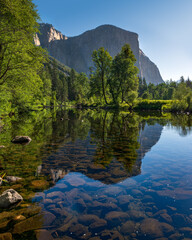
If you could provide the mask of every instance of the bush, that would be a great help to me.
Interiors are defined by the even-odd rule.
[[[188,105],[186,101],[182,101],[174,100],[176,101],[171,101],[173,102],[169,104],[164,106],[163,109],[163,111],[176,112],[183,112],[187,111],[188,107]]]
[[[164,105],[171,104],[172,102],[172,100],[149,100],[145,99],[147,100],[140,100],[137,104],[134,109],[137,110],[162,110],[162,108]]]

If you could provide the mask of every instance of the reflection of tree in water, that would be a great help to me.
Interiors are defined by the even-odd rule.
[[[64,111],[60,111],[52,113],[52,125],[50,126],[53,130],[52,135],[50,140],[56,142],[60,141],[62,142],[64,138],[74,142],[77,138],[83,139],[86,137],[89,130],[89,125],[87,121],[85,122],[83,121],[84,117],[84,112],[82,111],[71,110],[67,111],[63,110]]]
[[[170,124],[168,124],[168,126],[173,127],[175,127],[180,136],[186,136],[191,133],[192,133],[192,116],[183,114],[184,115],[178,115],[172,114],[170,120]]]
[[[6,147],[0,151],[0,169],[7,172],[7,174],[23,176],[34,175],[38,167],[42,165],[42,160],[48,156],[51,152],[56,152],[60,145],[66,142],[72,142],[78,139],[85,139],[88,134],[90,125],[88,120],[85,118],[86,112],[82,111],[70,110],[72,111],[63,111],[53,112],[49,111],[41,112],[34,112],[30,115],[23,115],[5,119],[4,124],[5,124],[0,135],[0,145],[5,145]],[[11,141],[16,135],[26,135],[32,137],[32,142],[26,146],[13,144]]]
[[[97,149],[94,157],[95,159],[95,163],[105,166],[109,165],[111,161],[115,158],[117,161],[121,162],[128,171],[131,172],[133,166],[137,158],[137,154],[136,150],[139,148],[139,144],[137,140],[139,132],[139,127],[138,116],[133,114],[121,114],[114,112],[113,113],[109,112],[102,112],[98,114],[96,118],[92,118],[91,123],[92,138],[97,145]]]

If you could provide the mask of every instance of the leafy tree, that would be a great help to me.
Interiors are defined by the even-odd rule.
[[[180,82],[183,83],[185,82],[185,80],[183,76],[180,77]]]
[[[112,58],[108,52],[102,47],[97,50],[94,50],[92,55],[92,59],[94,63],[95,70],[92,74],[91,77],[92,85],[91,83],[92,91],[95,95],[96,94],[104,99],[105,103],[108,104],[107,97],[109,91],[108,90],[108,82],[110,71],[110,69]]]
[[[61,102],[64,103],[62,102],[67,102],[68,100],[68,88],[67,77],[62,73],[60,73],[59,76],[60,81],[61,85],[61,88],[58,90],[60,90]]]
[[[0,0],[0,16],[1,14],[0,23],[0,85],[12,80],[16,81],[19,83],[26,80],[30,81],[30,83],[34,83],[34,80],[40,80],[38,75],[39,71],[43,66],[42,62],[44,61],[44,52],[41,48],[34,45],[33,40],[35,34],[38,30],[38,26],[37,21],[39,17],[35,9],[35,5],[29,0],[24,1],[22,0]]]
[[[121,52],[115,57],[112,63],[112,75],[109,85],[110,83],[110,89],[113,99],[114,103],[118,103],[121,98],[121,103],[126,102],[131,107],[133,106],[134,102],[137,97],[138,85],[138,68],[134,65],[136,61],[136,59],[129,45],[125,44],[122,48]]]
[[[141,97],[144,99],[151,99],[151,96],[149,92],[147,91],[145,91],[142,95]]]
[[[76,101],[80,103],[82,103],[87,99],[90,88],[89,80],[86,75],[85,73],[81,73],[77,75],[75,86],[76,90]]]
[[[26,105],[34,103],[34,98],[36,101],[41,101],[42,97],[41,89],[43,84],[39,75],[40,71],[43,67],[43,63],[45,60],[45,51],[41,48],[34,45],[34,36],[38,29],[37,21],[39,17],[32,0],[22,1],[24,0],[0,0],[0,64],[0,90],[2,91],[6,89],[11,93],[9,101],[11,102],[13,107],[18,106],[24,110],[24,105]]]
[[[76,74],[74,69],[71,69],[69,78],[68,79],[68,95],[69,101],[74,101],[76,96],[76,92],[74,91],[76,91],[75,86],[76,78]]]
[[[139,77],[139,83],[138,96],[141,97],[142,96],[144,92],[146,92],[148,88],[145,78],[143,78],[143,79]]]
[[[175,88],[169,86],[168,88],[167,99],[172,99],[175,91]]]

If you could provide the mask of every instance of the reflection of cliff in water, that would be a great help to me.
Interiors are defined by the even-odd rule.
[[[163,127],[158,124],[150,125],[146,124],[143,128],[139,126],[139,122],[137,122],[137,128],[126,128],[125,119],[123,119],[123,126],[118,125],[120,119],[113,119],[107,128],[105,121],[102,122],[98,121],[98,128],[95,127],[95,122],[91,122],[91,130],[86,139],[82,140],[77,139],[77,140],[66,143],[59,141],[58,147],[51,150],[51,148],[48,156],[44,157],[41,174],[51,175],[52,179],[56,181],[65,175],[70,172],[79,172],[93,179],[98,180],[106,184],[113,184],[130,177],[139,175],[141,172],[141,161],[145,154],[147,152],[157,143],[160,137]],[[130,134],[134,132],[134,136]],[[122,133],[121,129],[124,129]],[[121,122],[122,124],[122,117]]]
[[[142,159],[147,152],[159,141],[163,127],[163,126],[157,123],[153,124],[155,125],[150,125],[146,124],[143,129],[141,127],[139,134],[138,140],[140,145],[140,147],[137,152],[141,159]]]

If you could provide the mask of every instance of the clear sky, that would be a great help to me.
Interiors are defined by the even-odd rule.
[[[39,14],[43,22],[52,24],[57,29],[67,36],[76,36],[88,30],[95,28],[100,25],[107,24],[111,24],[129,31],[135,32],[139,34],[140,47],[147,56],[157,65],[164,80],[179,80],[181,76],[192,79],[192,0],[34,0],[33,2],[36,4]]]

